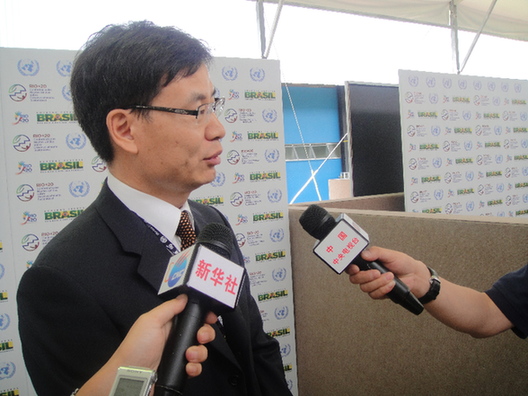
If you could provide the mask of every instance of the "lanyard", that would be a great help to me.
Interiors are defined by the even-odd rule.
[[[180,252],[179,251],[177,247],[167,238],[161,233],[152,225],[146,222],[145,223],[150,230],[156,235],[162,244],[164,244],[168,251],[173,255],[174,255]]]

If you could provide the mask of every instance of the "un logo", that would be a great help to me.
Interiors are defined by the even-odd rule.
[[[279,150],[277,149],[267,149],[265,152],[265,157],[266,161],[271,163],[274,162],[278,161],[279,157]]]
[[[71,133],[66,136],[66,143],[69,148],[73,150],[79,149],[83,149],[85,147],[87,140],[86,135],[83,133],[77,132],[75,133]]]
[[[238,75],[238,69],[237,71],[236,67],[229,67],[227,66],[222,68],[222,75],[225,80],[229,81],[233,81],[237,79]]]
[[[69,87],[70,86],[65,85],[62,89],[62,94],[64,99],[70,102],[72,101],[71,91]]]
[[[16,371],[16,367],[14,363],[12,362],[4,362],[0,363],[0,380],[5,379],[7,379],[13,377]]]
[[[261,68],[251,68],[250,72],[250,76],[252,80],[256,82],[260,82],[264,80],[265,78],[265,70]]]
[[[280,349],[281,356],[283,357],[283,358],[288,356],[291,352],[291,345],[289,344],[284,344]]]
[[[434,77],[427,77],[426,80],[426,85],[430,88],[434,88],[436,84],[436,78]]]
[[[71,73],[72,69],[72,61],[66,60],[67,61],[62,60],[57,63],[56,68],[57,71],[59,75],[65,77],[69,77]]]
[[[277,268],[272,271],[272,275],[273,279],[277,282],[282,281],[286,278],[287,273],[285,268]]]
[[[275,203],[279,202],[282,198],[282,190],[278,189],[270,189],[267,194],[267,195],[269,202],[274,203]]]
[[[276,121],[277,119],[278,114],[276,110],[272,109],[266,109],[262,111],[262,116],[265,122],[271,123]]]
[[[429,100],[431,104],[437,104],[439,99],[438,94],[434,93],[431,93],[429,96]]]
[[[21,75],[26,76],[34,76],[39,73],[40,67],[38,61],[31,59],[20,59],[17,65],[19,71]]]
[[[2,313],[4,314],[0,314],[0,330],[4,331],[5,330],[10,326],[10,316],[6,313]]]
[[[275,315],[276,319],[281,320],[287,318],[289,313],[289,310],[287,306],[282,306],[284,307],[279,307],[275,309]]]
[[[414,75],[412,75],[408,77],[408,82],[410,86],[414,87],[418,86],[419,82],[419,80],[418,76]]]
[[[78,198],[79,197],[84,197],[88,194],[90,190],[90,186],[88,182],[84,181],[75,181],[70,183],[69,188],[70,194],[74,197]]]
[[[220,187],[224,185],[226,178],[225,174],[222,172],[218,172],[215,178],[210,184],[213,187]]]
[[[271,242],[281,242],[283,239],[285,234],[283,229],[281,228],[277,229],[274,229],[270,230],[270,234],[269,234]]]

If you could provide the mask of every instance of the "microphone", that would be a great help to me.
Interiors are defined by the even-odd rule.
[[[310,235],[319,240],[312,251],[338,274],[343,272],[351,263],[355,264],[362,270],[378,269],[382,274],[390,271],[383,265],[375,261],[370,262],[363,259],[359,254],[369,245],[369,238],[367,233],[349,217],[345,214],[341,214],[336,221],[323,207],[313,204],[301,215],[299,220],[302,226]],[[395,287],[387,294],[390,299],[416,315],[420,314],[424,308],[420,302],[400,279],[395,276]]]
[[[188,302],[183,312],[175,317],[173,326],[166,343],[158,371],[158,379],[155,386],[155,396],[167,396],[182,395],[187,377],[185,367],[187,363],[185,352],[190,346],[199,344],[196,338],[197,331],[205,321],[205,317],[209,311],[220,314],[236,307],[244,275],[244,268],[229,260],[233,244],[233,238],[231,230],[222,224],[210,223],[200,232],[194,245],[171,257],[161,286],[158,294],[162,294],[172,297],[182,293],[188,294]]]

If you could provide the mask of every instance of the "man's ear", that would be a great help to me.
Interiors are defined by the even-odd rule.
[[[112,109],[107,115],[106,122],[110,138],[112,142],[119,151],[119,149],[134,154],[138,151],[133,131],[134,125],[137,120],[136,116],[129,110],[121,109]]]

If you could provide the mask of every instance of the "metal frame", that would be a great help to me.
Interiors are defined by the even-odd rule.
[[[463,71],[476,44],[498,0],[492,0],[492,1],[488,10],[485,18],[479,30],[476,34],[472,43],[461,66],[460,65],[459,43],[458,38],[458,18],[456,0],[450,0],[450,19],[449,19],[451,30],[452,46],[454,55],[457,74],[459,74]]]

